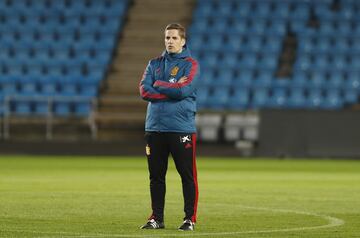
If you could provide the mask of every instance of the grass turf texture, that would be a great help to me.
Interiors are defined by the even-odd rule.
[[[274,237],[278,238],[293,237],[320,238],[329,237],[360,237],[360,161],[321,160],[240,160],[219,158],[215,159],[198,158],[198,177],[200,192],[198,214],[198,221],[195,232],[186,233],[176,230],[183,218],[183,204],[180,179],[171,159],[167,177],[167,190],[165,214],[166,230],[139,230],[139,226],[143,224],[150,213],[150,204],[147,166],[145,158],[96,157],[38,157],[16,156],[9,157],[1,156],[0,163],[0,237],[174,237],[179,236],[204,237]],[[345,221],[343,225],[309,229],[305,228],[327,225],[332,222],[317,214],[331,216]]]

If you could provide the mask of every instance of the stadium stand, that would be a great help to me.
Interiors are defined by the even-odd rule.
[[[12,115],[21,116],[32,116],[87,117],[96,109],[96,100],[98,96],[101,83],[107,74],[109,63],[111,62],[118,35],[123,27],[123,21],[129,1],[124,0],[7,0],[0,3],[0,114],[6,116]]]
[[[246,0],[240,1],[198,0],[197,5],[193,13],[193,21],[189,29],[190,45],[193,55],[200,60],[202,71],[202,79],[199,84],[199,108],[220,111],[224,110],[239,111],[268,108],[336,110],[359,103],[360,73],[359,45],[357,41],[360,33],[359,17],[356,13],[360,10],[360,1],[352,0],[322,0],[318,1],[302,0]]]
[[[73,115],[86,116],[92,111],[91,100],[97,97],[100,84],[107,72],[107,68],[111,60],[117,36],[122,28],[122,20],[126,12],[128,1],[110,0],[99,1],[95,0],[9,0],[0,2],[0,101],[3,108],[7,107],[11,113],[25,115],[53,113],[64,117]],[[51,102],[50,112],[44,105]]]

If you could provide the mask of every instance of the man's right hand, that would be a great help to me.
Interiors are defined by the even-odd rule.
[[[188,78],[186,76],[182,76],[184,77],[181,77],[177,83],[182,83],[186,82]]]

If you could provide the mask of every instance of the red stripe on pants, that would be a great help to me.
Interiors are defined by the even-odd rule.
[[[198,197],[199,193],[198,188],[197,174],[196,161],[196,134],[192,134],[193,152],[193,176],[195,187],[195,192],[194,209],[194,213],[191,219],[194,223],[196,222],[197,214]]]

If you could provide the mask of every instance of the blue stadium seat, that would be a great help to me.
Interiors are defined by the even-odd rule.
[[[235,35],[236,34],[245,34],[247,32],[248,28],[248,26],[246,22],[244,21],[237,21],[232,25],[232,29]]]
[[[286,22],[282,20],[278,19],[276,20],[272,20],[270,25],[265,29],[267,34],[271,36],[271,35],[278,36],[284,36],[286,32]]]
[[[245,68],[248,69],[254,69],[256,67],[257,61],[257,57],[255,53],[247,53],[246,55],[245,53],[239,63],[239,67]]]
[[[24,115],[26,116],[31,114],[32,113],[31,102],[27,101],[16,101],[14,105],[14,113],[20,115]]]
[[[97,81],[85,80],[80,80],[82,79],[78,80],[79,86],[79,95],[81,96],[90,97],[94,97],[98,96],[98,83]]]
[[[255,109],[266,107],[270,106],[269,105],[269,97],[270,99],[269,92],[269,88],[265,87],[258,87],[260,88],[255,88],[252,90],[252,94],[251,107]]]
[[[326,86],[329,88],[341,88],[344,84],[345,86],[345,77],[343,73],[338,71],[337,71],[329,73],[329,77],[328,82]]]
[[[322,107],[323,101],[324,100],[322,90],[320,89],[311,89],[310,88],[308,97],[307,99],[308,107],[312,109],[318,109]]]
[[[234,81],[234,85],[238,87],[250,87],[252,84],[255,77],[254,76],[254,71],[249,69],[245,69],[245,68],[238,71],[237,76],[236,76]]]
[[[270,99],[269,106],[273,107],[274,108],[283,108],[287,107],[288,101],[287,90],[284,88],[276,88],[275,90],[274,88]]]
[[[59,101],[55,101],[53,110],[55,115],[58,116],[69,117],[71,115],[72,111],[72,104],[69,102]]]
[[[208,107],[209,91],[207,87],[201,87],[197,89],[197,105],[200,109]]]
[[[236,88],[233,93],[229,98],[227,105],[227,106],[229,109],[238,110],[244,110],[248,108],[249,107],[250,99],[250,89],[248,88]]]
[[[38,87],[37,82],[35,79],[27,78],[23,78],[19,81],[21,88],[20,86],[19,93],[22,95],[27,96],[36,95],[38,92]]]
[[[315,71],[311,73],[310,72],[310,77],[308,83],[307,83],[309,87],[314,88],[324,88],[326,84],[327,79],[324,71]]]
[[[224,44],[224,49],[225,49],[229,52],[239,52],[242,47],[243,40],[240,36],[236,35],[233,36],[228,39],[226,44]]]
[[[37,115],[46,115],[50,113],[51,111],[51,107],[48,102],[44,100],[45,101],[38,101],[34,103],[34,113]]]
[[[59,81],[60,80],[52,79],[45,79],[40,81],[40,87],[39,94],[43,96],[56,96],[60,93],[58,93],[57,81]]]
[[[237,67],[239,60],[237,54],[231,53],[233,54],[225,54],[223,58],[220,63],[222,68],[229,69],[235,69]]]
[[[211,30],[212,31],[217,34],[221,34],[220,35],[225,33],[229,27],[229,25],[227,19],[228,18],[217,18],[215,22],[210,26]],[[215,36],[217,35],[212,35]]]
[[[209,100],[209,106],[213,109],[224,109],[228,102],[229,98],[229,88],[227,87],[219,87],[215,88],[213,93],[208,100]]]
[[[74,111],[75,115],[80,116],[85,116],[90,114],[92,110],[92,105],[90,100],[87,102],[81,102],[75,103],[75,107]]]
[[[278,18],[283,19],[287,18],[289,15],[290,10],[289,5],[288,3],[281,1],[282,2],[278,1],[280,2],[274,2],[275,4],[275,8],[272,13],[274,17]]]
[[[344,104],[354,104],[359,102],[359,90],[355,89],[348,89],[344,90],[344,95],[343,100],[344,98]]]
[[[199,86],[200,87],[205,86],[209,86],[213,85],[214,82],[216,77],[215,73],[213,69],[208,69],[210,70],[203,71],[203,72],[200,77],[202,77],[197,82]]]
[[[270,87],[270,86],[272,82],[272,75],[271,71],[263,70],[258,72],[254,80],[253,85],[261,87]]]
[[[324,101],[322,107],[322,108],[332,110],[337,110],[343,107],[343,98],[341,97],[341,93],[339,89],[331,89],[326,91],[325,90],[325,94]]]
[[[360,88],[360,75],[358,71],[352,71],[348,73],[348,78],[345,85],[347,89],[348,88],[351,89],[355,89],[359,90]]]
[[[232,85],[232,83],[234,76],[233,71],[228,69],[223,69],[219,71],[217,77],[216,76],[216,80],[213,81],[213,85],[216,86],[222,86],[227,87]]]
[[[307,21],[309,19],[310,13],[310,9],[309,5],[305,2],[297,2],[293,10],[289,16],[293,19],[298,19],[303,21]]]
[[[251,13],[254,14],[254,17],[259,18],[268,18],[270,16],[271,12],[271,2],[263,2],[260,4],[256,4],[256,7],[254,12]]]
[[[221,49],[224,45],[224,40],[222,36],[223,35],[215,35],[209,39],[208,40],[206,43],[206,48],[211,51],[215,51]]]
[[[258,68],[262,69],[271,70],[275,70],[278,62],[278,58],[271,54],[264,54],[259,61]]]
[[[266,21],[261,19],[257,19],[253,21],[252,20],[249,26],[248,24],[248,34],[260,35],[264,34],[266,27]]]
[[[200,65],[205,69],[216,67],[218,63],[218,55],[217,53],[209,52],[208,53],[207,52],[202,60],[201,58]]]
[[[305,94],[305,89],[300,87],[295,87],[290,89],[290,94],[288,99],[287,106],[290,108],[298,109],[299,108],[303,108],[307,106],[307,104]]]

